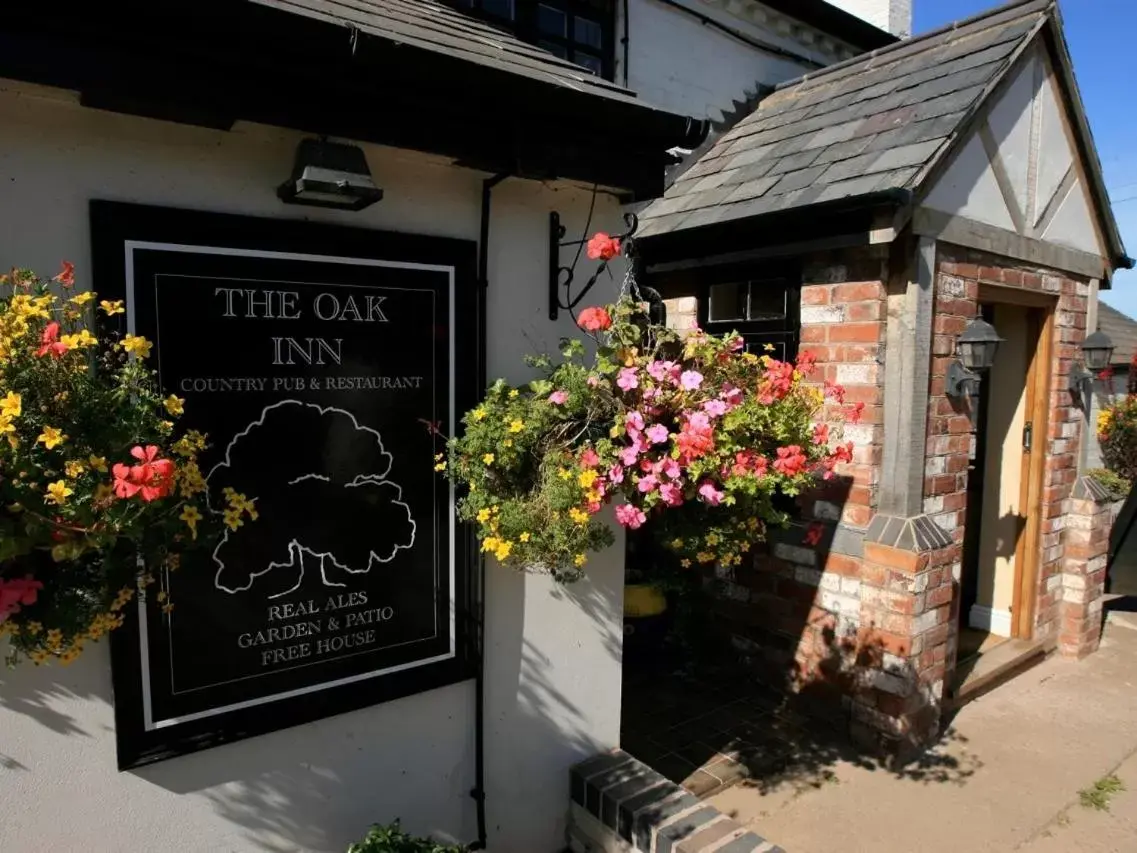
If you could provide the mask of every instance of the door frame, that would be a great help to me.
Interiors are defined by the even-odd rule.
[[[1025,383],[1026,401],[1026,419],[1032,426],[1032,446],[1029,452],[1024,446],[1022,470],[1027,474],[1020,481],[1020,505],[1025,516],[1025,525],[1016,545],[1015,560],[1015,577],[1011,613],[1013,638],[1032,639],[1038,595],[1038,581],[1042,550],[1042,507],[1049,440],[1051,374],[1057,296],[1003,286],[980,284],[977,302],[1020,306],[1028,310],[1031,321],[1030,337],[1037,342],[1029,362]]]

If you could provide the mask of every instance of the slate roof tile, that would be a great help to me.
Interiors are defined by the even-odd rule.
[[[689,173],[697,182],[680,177],[662,200],[649,205],[641,215],[641,234],[658,234],[896,188],[913,189],[962,128],[984,94],[989,93],[1050,12],[1051,0],[1027,0],[943,30],[893,45],[783,84],[701,156]],[[723,194],[714,213],[700,207],[695,215],[680,215],[671,198],[697,192],[699,206],[708,202],[710,189]]]

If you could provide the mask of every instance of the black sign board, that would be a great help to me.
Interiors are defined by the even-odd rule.
[[[166,391],[186,399],[182,425],[206,432],[212,444],[199,461],[209,484],[212,511],[222,513],[225,486],[255,501],[257,515],[172,571],[163,571],[114,638],[113,661],[119,764],[128,767],[447,684],[468,677],[466,579],[471,558],[467,535],[456,526],[451,488],[434,470],[434,458],[478,387],[477,294],[473,283],[474,245],[460,241],[92,201],[95,286],[101,297],[126,299],[125,330],[154,341],[151,363]],[[159,590],[174,604],[167,613],[157,604]]]

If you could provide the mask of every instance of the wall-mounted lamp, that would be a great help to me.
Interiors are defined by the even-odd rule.
[[[291,178],[278,187],[277,196],[285,203],[359,211],[382,199],[384,192],[373,183],[364,153],[359,147],[313,139],[304,139],[298,146]]]
[[[1082,346],[1083,358],[1085,366],[1075,364],[1071,369],[1069,379],[1069,390],[1083,402],[1083,406],[1088,412],[1090,403],[1095,375],[1106,369],[1111,364],[1114,346],[1110,338],[1100,330],[1087,336]]]
[[[1000,344],[1003,340],[991,324],[980,318],[971,321],[957,340],[957,350],[959,358],[950,365],[947,375],[945,393],[952,397],[970,396],[976,392],[983,373],[990,369],[993,364]],[[975,419],[975,406],[971,410],[973,424]]]

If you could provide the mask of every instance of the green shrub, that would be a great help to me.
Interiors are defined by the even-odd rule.
[[[1099,413],[1097,426],[1105,467],[1128,481],[1137,480],[1137,395],[1130,396],[1113,404]]]
[[[1132,486],[1130,481],[1107,469],[1091,469],[1085,473],[1107,490],[1113,500],[1124,500],[1128,495]]]
[[[465,853],[465,847],[442,844],[429,839],[410,836],[401,830],[399,820],[389,825],[374,825],[362,841],[350,845],[346,853]]]

